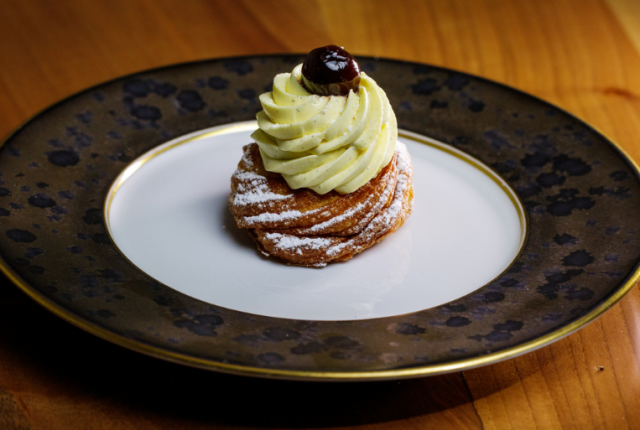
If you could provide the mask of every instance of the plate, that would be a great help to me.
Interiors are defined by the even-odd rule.
[[[510,358],[553,342],[594,320],[627,293],[639,278],[640,242],[640,184],[637,167],[614,143],[577,118],[537,98],[481,78],[441,68],[393,60],[360,58],[360,66],[386,90],[402,129],[440,141],[471,156],[495,170],[516,193],[528,213],[529,237],[520,254],[505,273],[473,292],[442,305],[405,314],[369,319],[326,321],[269,317],[230,309],[198,300],[164,285],[136,267],[114,246],[103,216],[105,197],[116,178],[132,161],[161,144],[199,130],[253,119],[260,107],[256,96],[269,89],[274,74],[291,70],[304,57],[287,55],[219,59],[158,69],[111,81],[70,97],[36,116],[6,139],[0,153],[0,252],[3,272],[27,294],[54,313],[96,335],[139,352],[191,366],[245,375],[306,380],[365,380],[415,377],[466,369]],[[471,262],[466,257],[453,270],[463,273]],[[416,226],[425,220],[409,218]]]
[[[114,243],[131,262],[153,278],[187,295],[225,308],[271,317],[331,321],[379,318],[409,313],[441,305],[468,294],[495,278],[506,269],[521,250],[526,234],[525,211],[515,193],[500,177],[478,161],[450,146],[401,130],[399,138],[409,149],[413,162],[414,205],[412,215],[402,228],[379,244],[346,263],[329,265],[319,270],[287,266],[260,253],[246,232],[237,228],[228,207],[230,179],[243,153],[242,147],[252,141],[250,134],[257,129],[256,120],[211,128],[174,139],[142,155],[120,174],[109,191],[105,208],[105,223]],[[467,261],[464,271],[455,270],[461,260]]]

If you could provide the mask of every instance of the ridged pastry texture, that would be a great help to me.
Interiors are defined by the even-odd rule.
[[[288,264],[312,267],[322,267],[328,263],[347,260],[378,242],[401,226],[411,212],[413,200],[412,177],[412,164],[405,146],[398,141],[392,161],[381,170],[379,174],[354,192],[344,195],[334,191],[320,195],[309,189],[292,190],[280,174],[265,171],[257,144],[249,144],[243,148],[243,156],[231,180],[231,193],[229,197],[229,206],[238,227],[247,229],[262,253],[278,258]]]

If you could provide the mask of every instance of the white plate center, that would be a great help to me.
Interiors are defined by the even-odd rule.
[[[348,320],[384,317],[408,313],[440,305],[470,293],[489,282],[506,269],[517,255],[522,243],[524,222],[514,193],[498,178],[481,170],[470,157],[428,139],[404,133],[401,139],[407,146],[414,164],[414,211],[402,227],[383,241],[346,262],[315,269],[287,266],[274,259],[262,256],[246,233],[236,227],[227,205],[231,177],[242,155],[242,146],[251,142],[249,135],[255,127],[254,122],[210,129],[184,136],[158,147],[141,157],[124,171],[110,191],[106,213],[107,225],[115,243],[131,262],[155,279],[183,293],[206,302],[235,310],[273,317],[315,320]]]

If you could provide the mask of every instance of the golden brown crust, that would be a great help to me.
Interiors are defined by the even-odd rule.
[[[238,227],[247,229],[261,252],[274,256],[289,264],[316,267],[323,266],[330,262],[344,261],[378,242],[401,226],[411,211],[413,194],[411,161],[404,145],[398,144],[394,158],[377,176],[355,192],[343,196],[333,191],[322,196],[308,189],[291,190],[281,176],[264,170],[257,145],[251,144],[244,147],[243,157],[232,178],[229,205]]]

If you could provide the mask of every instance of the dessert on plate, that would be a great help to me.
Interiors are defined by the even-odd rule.
[[[404,144],[397,141],[397,125],[395,116],[386,95],[373,79],[360,70],[354,58],[342,48],[331,45],[310,51],[303,64],[295,67],[291,73],[282,73],[275,76],[272,91],[259,96],[263,109],[257,116],[259,129],[252,134],[254,142],[244,147],[242,159],[231,179],[229,206],[238,227],[247,229],[260,251],[293,265],[321,267],[328,263],[347,260],[378,242],[401,226],[411,212],[413,199],[411,159]]]

